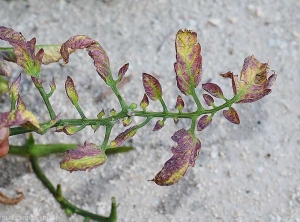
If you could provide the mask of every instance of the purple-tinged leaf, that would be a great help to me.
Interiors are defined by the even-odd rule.
[[[156,101],[154,100],[161,99],[162,97],[162,89],[160,84],[158,80],[154,77],[148,74],[144,73],[143,74],[143,84],[145,91],[147,95],[150,99]]]
[[[76,171],[83,171],[87,170],[90,171],[102,165],[106,162],[107,158],[106,154],[99,148],[94,144],[85,142],[83,146],[78,146],[78,149],[74,149],[66,151],[60,164],[61,169],[63,169],[71,172]]]
[[[134,136],[136,133],[138,129],[138,127],[137,126],[133,126],[127,129],[123,132],[118,135],[110,144],[111,147],[117,147],[121,145],[124,141]]]
[[[204,97],[205,103],[209,106],[213,106],[214,102],[213,96],[212,98],[211,96],[207,94],[203,94],[203,99]]]
[[[223,93],[221,89],[217,84],[211,83],[205,83],[207,84],[202,84],[202,88],[209,93],[214,96],[218,98],[224,98],[224,97]]]
[[[184,102],[181,96],[179,95],[178,95],[175,107],[175,109],[177,109],[180,113],[184,107]]]
[[[74,105],[78,104],[78,95],[73,81],[71,77],[68,76],[66,81],[65,84],[65,89],[68,97],[72,103]]]
[[[120,82],[124,76],[127,71],[129,67],[129,63],[126,64],[122,67],[120,69],[118,73],[118,81]]]
[[[178,145],[172,148],[173,155],[164,165],[161,171],[156,175],[152,181],[161,186],[167,186],[172,185],[178,182],[185,174],[189,166],[194,166],[196,160],[199,154],[201,147],[201,142],[188,131],[184,129],[180,129],[179,131],[175,132],[175,134],[171,137],[173,141],[175,141]]]
[[[49,85],[50,85],[51,91],[52,92],[54,92],[56,88],[55,80],[54,77],[53,77]]]
[[[238,114],[234,108],[230,107],[229,110],[223,110],[223,114],[226,119],[232,123],[236,124],[240,124],[240,122]]]
[[[70,50],[82,49],[86,48],[90,57],[94,60],[94,64],[98,73],[103,80],[107,83],[108,79],[112,78],[111,73],[109,61],[109,59],[105,51],[99,43],[92,39],[86,36],[82,35],[78,35],[72,37],[63,44],[60,51],[64,61],[64,64],[67,64],[69,62],[69,58]]]
[[[11,69],[9,65],[8,65],[6,61],[5,62],[1,54],[0,55],[0,75],[10,77],[11,75]]]
[[[31,129],[35,131],[36,131],[40,130],[40,126],[37,119],[36,118],[30,111],[24,110],[13,110],[9,112],[0,113],[0,128],[5,127],[10,127],[18,125],[20,125],[27,129]]]
[[[34,84],[37,88],[39,88],[43,87],[42,84],[43,86],[43,81],[37,78],[33,77],[31,77],[32,80]]]
[[[18,74],[20,75],[16,78],[17,79],[13,81],[10,87],[10,98],[12,102],[12,104],[16,104],[15,103],[17,100],[20,92],[20,88],[21,74]]]
[[[26,105],[23,100],[22,100],[20,95],[18,95],[17,104],[16,109],[19,110],[26,110]]]
[[[272,76],[269,76],[269,67],[268,63],[260,63],[253,55],[246,57],[241,73],[241,80],[240,82],[237,75],[233,75],[232,71],[220,75],[225,78],[230,78],[232,81],[232,85],[233,91],[235,95],[239,94],[239,99],[236,103],[248,103],[256,101],[262,98],[267,95],[271,92],[271,87],[276,79],[277,74],[274,70]]]
[[[16,62],[28,75],[33,76],[39,78],[40,73],[41,69],[41,64],[44,52],[41,48],[35,55],[35,49],[36,39],[34,38],[27,42],[26,41],[26,40],[21,33],[17,32],[12,29],[1,26],[0,29],[0,39],[1,39],[8,42],[14,47],[14,52],[16,56]]]
[[[176,77],[177,85],[179,89],[182,93],[189,96],[192,92],[198,85],[201,80],[202,76],[202,64],[201,47],[199,43],[197,43],[197,33],[189,30],[181,30],[177,33],[175,42],[176,54],[176,61],[174,64],[174,69],[176,73]]]
[[[142,106],[143,111],[145,111],[147,106],[149,105],[149,101],[147,96],[145,93],[141,102],[140,103],[141,108]]]
[[[207,115],[203,115],[205,116],[202,116],[199,120],[197,124],[197,130],[200,131],[201,131],[207,127],[212,121],[212,117]]]
[[[162,120],[158,120],[155,125],[153,129],[153,131],[157,131],[161,129],[164,125],[164,121]]]

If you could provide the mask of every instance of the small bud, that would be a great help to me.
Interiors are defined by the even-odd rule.
[[[10,87],[10,98],[13,104],[15,105],[16,100],[17,101],[20,90],[20,84],[21,78],[21,74],[18,74],[20,75],[16,78],[17,79],[13,81]]]
[[[103,109],[98,113],[97,117],[100,121],[105,114],[104,109]]]
[[[178,95],[176,103],[175,108],[178,109],[179,112],[181,112],[184,107],[184,102],[181,96],[179,95]]]
[[[175,124],[177,124],[179,122],[179,118],[178,117],[174,117],[173,119]]]
[[[60,164],[61,169],[64,169],[71,172],[74,171],[83,171],[87,170],[90,171],[95,168],[105,163],[107,158],[106,154],[99,148],[94,144],[85,142],[83,146],[78,146],[78,149],[74,149],[66,151]]]
[[[153,131],[157,131],[161,129],[164,125],[164,121],[162,120],[158,120],[155,125],[153,129]]]
[[[112,116],[114,116],[118,113],[114,110],[116,109],[112,109],[110,112],[111,117]]]
[[[50,83],[51,92],[53,93],[55,91],[56,87],[55,81],[54,77],[53,77]]]
[[[68,76],[66,81],[65,84],[65,88],[67,95],[72,103],[74,105],[78,104],[78,95],[76,90],[75,87],[73,80]]]
[[[123,126],[126,127],[130,125],[132,121],[130,117],[125,117],[123,120]]]
[[[209,106],[213,106],[214,102],[213,96],[212,98],[211,96],[207,94],[203,94],[203,99],[204,97],[205,103]]]
[[[141,102],[140,103],[141,108],[142,106],[143,111],[145,111],[147,106],[149,105],[149,100],[146,94],[144,94],[144,96]]]
[[[131,103],[129,107],[129,109],[133,110],[137,108],[137,104],[133,103]]]

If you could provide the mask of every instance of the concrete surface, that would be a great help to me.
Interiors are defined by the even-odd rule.
[[[85,34],[99,41],[109,55],[112,69],[116,73],[124,63],[131,63],[127,74],[132,79],[120,90],[127,101],[139,103],[143,95],[141,76],[143,72],[156,75],[160,80],[168,107],[173,107],[179,92],[175,84],[173,65],[175,58],[174,40],[176,32],[183,28],[195,30],[202,48],[203,64],[203,83],[209,81],[219,84],[228,98],[232,95],[230,80],[220,78],[219,74],[230,70],[238,74],[246,56],[253,54],[262,62],[271,61],[271,68],[278,71],[279,75],[270,95],[256,103],[234,106],[240,115],[241,123],[238,127],[225,120],[221,113],[216,115],[212,124],[205,131],[196,134],[202,143],[202,150],[194,168],[189,169],[185,177],[176,185],[169,187],[160,187],[146,180],[152,179],[171,155],[170,148],[175,145],[170,138],[177,129],[189,127],[189,121],[181,121],[177,126],[169,119],[160,132],[151,132],[154,122],[140,130],[135,137],[125,144],[135,146],[136,150],[129,153],[110,156],[106,164],[91,172],[69,173],[59,168],[60,155],[41,159],[41,166],[54,184],[62,183],[63,192],[70,201],[87,210],[104,215],[110,214],[110,197],[115,195],[118,204],[119,221],[187,222],[208,221],[300,221],[300,132],[300,93],[299,86],[300,62],[300,2],[296,0],[277,1],[265,0],[246,1],[164,0],[151,1],[123,0],[58,1],[23,0],[7,1],[0,0],[0,24],[21,32],[28,39],[36,36],[38,44],[62,43],[75,34]],[[82,221],[80,216],[66,217],[60,207],[31,171],[27,159],[11,156],[0,160],[0,191],[13,196],[16,190],[24,191],[26,198],[16,206],[0,206],[0,216],[13,216],[11,221],[21,221],[16,216],[32,216],[31,221]],[[92,101],[106,92],[107,88],[96,72],[91,60],[84,50],[71,55],[70,63],[65,68],[55,63],[43,68],[42,77],[48,84],[54,75],[57,83],[57,92],[53,98],[55,110],[67,118],[78,116],[64,93],[64,81],[69,74],[78,86],[81,104],[87,116],[93,117],[103,108],[108,112],[111,108],[119,109],[116,99],[111,95],[96,103]],[[100,144],[103,138],[104,128],[94,133],[90,128],[70,137],[50,131],[44,136],[35,136],[37,142],[43,143],[56,142],[69,142],[82,144],[86,141]],[[48,116],[41,99],[33,88],[29,78],[24,76],[22,88],[23,98],[29,109],[39,116],[40,121],[47,120]],[[24,136],[11,137],[11,144],[22,144]],[[2,96],[1,111],[8,111],[7,97]],[[188,109],[192,110],[194,106],[191,99],[184,97]],[[112,138],[124,129],[120,126],[113,131]],[[14,65],[13,79],[21,71]],[[160,110],[157,103],[151,102],[151,109]],[[196,91],[201,96],[202,91],[200,86]],[[2,40],[0,46],[7,46]],[[47,220],[41,216],[48,216]]]

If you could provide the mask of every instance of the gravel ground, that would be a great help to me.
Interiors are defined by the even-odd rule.
[[[253,54],[262,62],[271,61],[271,68],[278,71],[279,75],[270,95],[256,103],[234,106],[239,113],[242,124],[236,126],[225,120],[220,113],[216,115],[212,124],[204,131],[196,134],[202,143],[202,152],[195,165],[178,184],[170,187],[160,187],[146,180],[153,178],[171,156],[170,148],[175,145],[170,137],[180,128],[189,128],[189,121],[181,121],[176,127],[171,121],[167,121],[164,128],[158,132],[151,132],[154,122],[143,128],[125,145],[132,145],[137,149],[129,153],[110,156],[106,164],[90,172],[70,173],[59,169],[60,154],[41,159],[40,164],[54,184],[61,183],[65,196],[78,206],[95,213],[108,215],[110,211],[110,197],[115,196],[119,205],[118,209],[119,221],[191,221],[300,221],[300,135],[299,86],[300,62],[300,0],[273,1],[269,0],[241,1],[169,0],[146,1],[128,0],[53,1],[35,0],[0,1],[0,24],[21,32],[28,39],[36,36],[38,44],[62,43],[72,36],[78,34],[85,34],[99,41],[110,57],[112,70],[116,72],[125,63],[130,62],[128,74],[130,82],[120,89],[128,103],[140,101],[143,95],[141,76],[143,72],[155,75],[160,80],[168,107],[173,107],[179,92],[175,83],[173,65],[175,58],[174,40],[176,32],[183,28],[195,30],[202,48],[203,64],[203,83],[210,81],[219,84],[228,98],[232,95],[229,80],[220,78],[219,74],[230,70],[238,74],[246,56]],[[27,197],[16,206],[0,206],[0,216],[13,216],[12,220],[0,219],[0,221],[19,221],[16,216],[32,216],[32,221],[46,221],[40,216],[48,216],[48,221],[83,221],[81,216],[66,217],[60,207],[31,171],[26,159],[10,156],[0,160],[0,191],[15,196],[15,190],[22,190]],[[78,86],[81,104],[87,116],[93,117],[103,108],[108,112],[111,108],[119,109],[117,101],[112,94],[97,102],[93,100],[106,93],[107,88],[95,71],[92,62],[84,50],[71,56],[70,63],[64,67],[58,64],[53,64],[43,67],[42,78],[48,83],[54,75],[57,83],[57,91],[53,99],[55,103],[54,109],[62,113],[63,118],[79,116],[64,95],[64,81],[69,74]],[[94,133],[90,128],[70,137],[50,131],[44,136],[35,135],[36,141],[40,143],[69,142],[82,144],[86,141],[100,144],[103,138],[104,128]],[[33,88],[29,78],[23,77],[22,94],[27,107],[43,121],[48,118],[41,99]],[[11,144],[22,144],[24,136],[11,137]],[[0,111],[7,111],[7,98],[3,98]],[[184,96],[189,111],[194,108],[192,101]],[[123,130],[119,125],[113,132],[112,138]],[[13,77],[17,76],[20,70],[14,65]],[[151,102],[151,109],[159,110],[157,103]],[[197,94],[204,93],[199,87]],[[8,45],[2,41],[1,46]]]

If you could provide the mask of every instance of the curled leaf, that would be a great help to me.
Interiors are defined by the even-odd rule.
[[[44,52],[43,48],[42,50],[41,48],[35,55],[35,49],[36,39],[34,38],[27,42],[26,41],[26,40],[21,33],[15,31],[15,30],[1,26],[0,29],[0,39],[4,40],[8,42],[14,47],[14,51],[13,51],[16,56],[16,62],[28,75],[33,76],[39,78],[40,73],[41,69],[41,64]]]
[[[106,154],[99,148],[94,144],[85,142],[83,146],[78,146],[78,149],[74,149],[66,151],[60,164],[61,169],[64,169],[71,172],[76,171],[84,171],[86,170],[91,171],[91,170],[96,168],[105,163],[107,158]]]
[[[133,126],[127,129],[123,132],[118,135],[110,144],[111,147],[117,147],[121,145],[124,141],[134,136],[136,133],[138,129],[138,127],[137,126]]]
[[[120,69],[118,73],[118,81],[120,82],[124,76],[127,71],[129,67],[129,63],[126,64],[122,67]]]
[[[160,84],[158,80],[154,77],[148,74],[144,73],[143,74],[143,84],[145,91],[147,95],[150,99],[156,101],[154,100],[161,99],[162,95],[162,89]]]
[[[26,110],[26,105],[23,100],[22,100],[20,95],[19,95],[17,100],[17,104],[16,109],[19,110]]]
[[[234,108],[230,107],[229,110],[223,110],[223,114],[226,119],[232,123],[236,124],[240,124],[240,122],[238,114]]]
[[[212,117],[207,115],[203,115],[205,116],[202,116],[199,120],[197,124],[197,130],[200,131],[201,131],[207,127],[212,121]]]
[[[207,84],[202,84],[202,88],[209,93],[214,96],[218,98],[224,98],[223,93],[221,89],[217,84],[211,83],[205,83]]]
[[[213,106],[214,102],[213,96],[212,98],[211,96],[207,94],[203,94],[203,99],[204,97],[205,103],[209,106]]]
[[[30,111],[24,110],[13,110],[9,112],[0,113],[0,128],[5,127],[9,127],[17,125],[20,125],[27,129],[31,129],[37,132],[38,131],[40,130],[40,126],[37,119],[36,118]]]
[[[71,77],[68,76],[66,81],[65,84],[65,89],[68,97],[72,103],[73,105],[78,104],[78,95],[73,81]]]
[[[145,93],[141,102],[140,103],[141,108],[142,106],[143,111],[145,111],[147,106],[149,105],[149,101],[147,96]]]
[[[164,165],[161,171],[156,175],[152,181],[161,186],[167,186],[172,185],[178,182],[180,178],[184,176],[189,166],[194,166],[196,160],[199,154],[201,147],[201,142],[196,138],[188,131],[184,129],[180,129],[171,137],[173,141],[177,142],[177,146],[172,148],[173,155]]]
[[[276,79],[277,74],[274,70],[272,75],[268,77],[269,73],[269,67],[268,63],[260,63],[253,55],[246,57],[241,73],[241,78],[240,76],[241,81],[239,81],[238,76],[233,74],[232,72],[228,72],[220,75],[225,78],[230,78],[232,81],[232,86],[234,94],[239,96],[237,103],[248,103],[256,101],[262,98],[267,95],[271,92],[271,87]]]
[[[184,102],[181,96],[179,95],[178,95],[176,103],[175,108],[178,109],[179,112],[181,112],[184,107]]]
[[[60,52],[63,58],[65,64],[67,64],[69,61],[70,50],[82,49],[86,48],[90,57],[94,60],[94,64],[98,73],[103,80],[107,83],[107,82],[111,76],[111,72],[110,68],[109,59],[105,51],[100,44],[96,41],[86,36],[82,35],[78,35],[72,37],[64,43],[61,47]]]
[[[162,120],[158,120],[155,125],[153,129],[153,131],[157,131],[161,129],[164,125],[164,121]]]
[[[175,42],[176,54],[176,61],[174,67],[176,73],[176,77],[177,85],[179,89],[182,93],[189,96],[192,92],[198,85],[201,80],[202,76],[202,63],[201,48],[199,43],[197,43],[197,33],[189,30],[181,30],[177,33]]]

